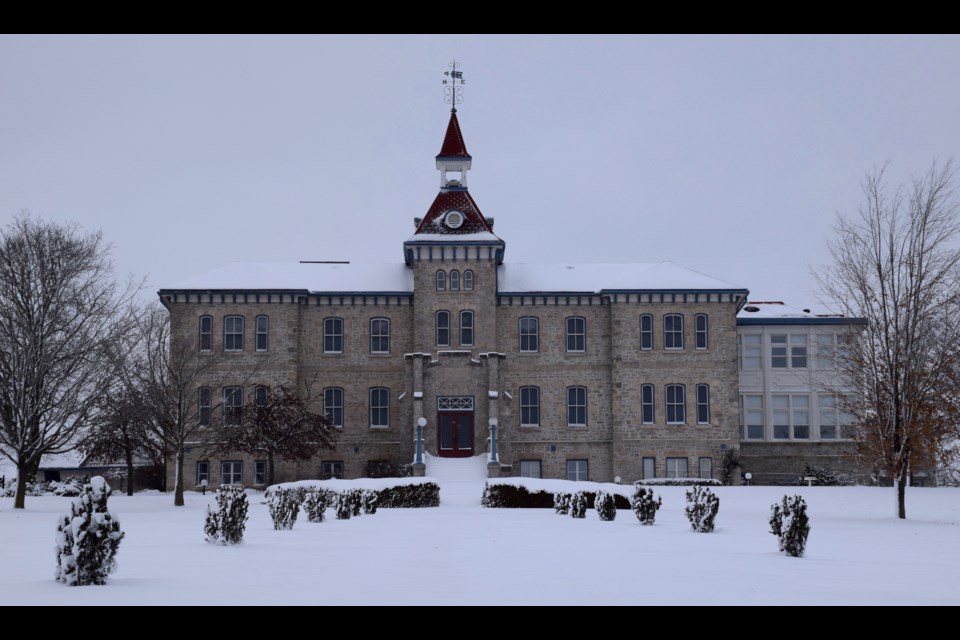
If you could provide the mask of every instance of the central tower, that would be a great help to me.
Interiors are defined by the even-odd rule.
[[[415,232],[404,244],[404,260],[414,275],[414,342],[417,352],[408,355],[414,402],[414,421],[424,417],[429,425],[436,425],[436,437],[425,440],[427,449],[437,455],[455,457],[471,456],[485,449],[489,419],[498,414],[499,363],[496,314],[497,268],[502,263],[505,243],[493,233],[493,221],[483,215],[467,188],[467,173],[472,167],[472,159],[464,142],[456,107],[461,98],[462,73],[454,63],[445,83],[452,108],[441,148],[435,159],[441,177],[440,190],[425,215],[414,219]]]

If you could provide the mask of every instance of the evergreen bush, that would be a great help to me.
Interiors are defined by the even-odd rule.
[[[571,494],[563,492],[559,492],[554,495],[554,509],[556,514],[563,515],[568,515],[570,510]]]
[[[615,520],[617,513],[616,503],[614,495],[601,490],[596,493],[594,507],[597,512],[598,516],[601,521],[611,521]]]
[[[120,543],[125,535],[120,528],[120,524],[106,506],[111,490],[104,478],[97,476],[92,478],[72,504],[70,514],[63,516],[58,524],[56,539],[56,580],[70,586],[103,585],[116,567],[115,557]]]
[[[586,517],[586,512],[588,507],[585,492],[576,492],[571,496],[570,503],[570,513],[571,517],[581,519]]]
[[[802,557],[805,552],[805,548],[810,529],[806,503],[801,496],[797,495],[792,497],[784,496],[781,505],[774,504],[771,508],[770,526],[772,534],[778,537],[779,549],[792,557]]]
[[[654,524],[657,512],[662,505],[662,498],[655,498],[653,490],[642,487],[636,487],[631,503],[631,507],[638,519],[641,525],[648,526]]]
[[[698,485],[686,492],[686,504],[685,513],[694,532],[709,533],[714,531],[716,518],[719,508],[719,498],[707,488]]]
[[[309,523],[322,523],[325,519],[325,512],[332,500],[332,494],[328,490],[317,488],[308,490],[305,495],[303,503],[303,508],[307,515]]]
[[[347,490],[342,492],[337,493],[333,503],[334,505],[336,517],[339,520],[343,520],[350,519],[353,513],[353,503],[351,491]]]
[[[267,496],[267,503],[275,530],[291,530],[295,524],[301,504],[306,496],[303,490],[294,488],[286,489],[278,487],[272,487]]]
[[[207,542],[223,546],[239,544],[242,540],[248,518],[248,498],[242,487],[222,486],[215,497],[218,507],[216,511],[207,505],[207,515],[204,530]]]
[[[378,496],[376,491],[364,490],[362,493],[362,500],[364,513],[372,515],[377,513]]]

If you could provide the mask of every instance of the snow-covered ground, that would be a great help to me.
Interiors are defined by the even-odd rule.
[[[345,521],[310,524],[302,515],[293,531],[274,531],[261,495],[253,495],[245,544],[228,549],[203,542],[204,507],[212,498],[189,493],[185,508],[173,508],[171,495],[113,496],[110,504],[127,534],[118,554],[119,568],[106,587],[69,588],[53,581],[55,519],[68,508],[69,498],[28,498],[27,511],[15,512],[9,499],[0,500],[0,601],[5,605],[42,604],[598,604],[938,604],[960,605],[956,576],[960,570],[960,489],[910,489],[908,496],[909,521],[894,519],[892,489],[860,488],[796,488],[808,500],[812,529],[806,558],[796,560],[780,554],[767,526],[769,506],[784,494],[785,488],[743,487],[714,489],[722,501],[716,534],[692,534],[683,513],[684,488],[655,488],[665,501],[654,527],[640,527],[631,511],[620,511],[615,522],[600,522],[591,510],[584,521],[556,515],[550,510],[483,509],[479,506],[482,484],[480,465],[471,460],[459,467],[449,461],[428,464],[428,473],[442,480],[440,509],[391,509]]]

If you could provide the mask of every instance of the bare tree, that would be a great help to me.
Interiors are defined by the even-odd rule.
[[[201,413],[208,410],[198,402],[198,391],[203,385],[204,379],[217,363],[217,354],[200,352],[196,344],[183,340],[173,340],[172,335],[181,327],[172,327],[168,310],[155,303],[141,315],[137,326],[138,348],[134,363],[127,369],[130,377],[129,386],[137,390],[139,402],[150,433],[162,442],[175,461],[175,506],[184,506],[184,458],[188,445],[197,440],[208,422]]]
[[[826,302],[830,301],[846,313],[867,319],[868,327],[853,340],[849,357],[841,368],[859,394],[846,406],[858,420],[852,434],[863,462],[892,480],[896,489],[898,518],[906,518],[905,491],[912,469],[934,468],[949,448],[944,446],[955,426],[960,340],[958,325],[960,306],[960,206],[955,196],[956,173],[949,162],[941,167],[936,164],[908,187],[889,192],[883,168],[867,176],[863,183],[865,199],[856,216],[838,216],[833,240],[827,243],[834,263],[816,275]]]
[[[15,508],[24,509],[26,481],[36,473],[43,455],[63,453],[76,447],[78,433],[97,412],[99,400],[117,373],[110,349],[128,332],[132,317],[124,310],[138,288],[131,284],[118,288],[109,258],[110,249],[99,232],[84,233],[75,225],[61,225],[33,218],[24,213],[0,232],[0,453],[17,465],[18,477]]]
[[[286,461],[309,460],[324,450],[334,450],[339,432],[326,417],[310,410],[311,387],[308,383],[302,395],[286,387],[275,388],[259,387],[251,394],[238,426],[224,426],[218,430],[219,438],[211,445],[212,452],[226,453],[238,451],[267,457],[267,485],[275,484],[275,463],[277,459]]]

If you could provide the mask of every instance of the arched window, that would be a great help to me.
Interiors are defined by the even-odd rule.
[[[343,412],[344,402],[344,392],[342,388],[334,387],[328,387],[323,390],[323,414],[330,420],[334,427],[342,428],[344,424],[344,416]]]
[[[539,352],[539,322],[537,317],[523,317],[519,319],[519,348],[520,352]]]
[[[474,342],[474,311],[465,310],[460,312],[460,346],[473,346]]]
[[[683,316],[679,314],[668,314],[664,316],[664,348],[672,350],[680,350],[684,348],[683,321]]]
[[[586,327],[586,320],[582,317],[568,317],[566,320],[566,352],[585,352]]]
[[[708,332],[708,316],[705,314],[697,314],[695,317],[695,348],[698,350],[707,350],[709,345]]]
[[[653,316],[649,314],[640,315],[640,346],[641,350],[653,350]]]
[[[666,392],[665,405],[667,417],[667,424],[676,425],[681,425],[686,423],[685,403],[685,385],[677,384],[666,385]]]
[[[390,426],[389,415],[389,389],[380,387],[370,388],[369,399],[370,428],[387,428]]]
[[[268,404],[269,390],[267,386],[261,385],[255,386],[254,395],[254,406],[259,409],[266,408]]]
[[[641,420],[642,424],[655,424],[655,392],[654,385],[650,384],[643,384],[641,387]]]
[[[436,291],[444,291],[446,288],[446,274],[444,270],[439,270],[436,274]]]
[[[255,340],[256,344],[255,347],[257,352],[264,352],[268,350],[269,322],[268,316],[264,315],[260,315],[256,317],[256,322],[255,326],[256,332]]]
[[[450,347],[450,311],[438,311],[436,314],[436,345],[439,347]]]
[[[233,352],[243,351],[244,345],[244,316],[228,316],[224,318],[224,351]]]
[[[474,290],[474,272],[471,270],[465,270],[463,274],[463,290]]]
[[[343,320],[340,318],[324,318],[324,353],[332,354],[333,353],[342,353],[343,349]]]
[[[568,426],[587,426],[587,391],[586,387],[580,386],[567,387],[567,402]]]
[[[208,315],[199,317],[199,350],[202,352],[208,352],[212,350],[212,317]]]
[[[449,275],[450,279],[450,291],[460,291],[460,275],[459,271],[455,270],[451,270]]]
[[[210,387],[202,387],[198,389],[198,424],[201,426],[210,426],[211,416],[212,396]]]
[[[386,318],[373,318],[370,322],[370,351],[374,354],[386,354],[390,352],[390,321]]]
[[[540,422],[540,391],[538,387],[532,386],[520,387],[520,426],[525,427],[530,427],[539,426]]]

